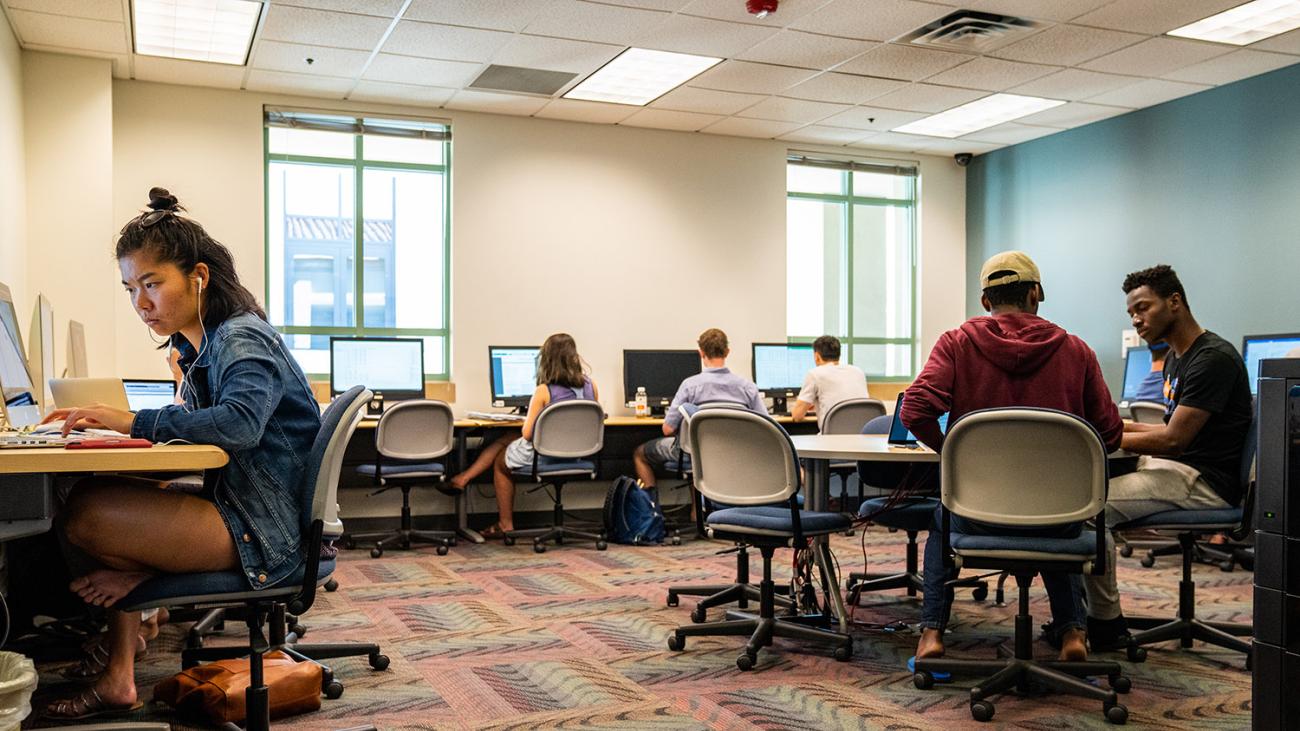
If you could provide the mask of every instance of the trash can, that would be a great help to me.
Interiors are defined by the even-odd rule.
[[[19,728],[20,724],[31,712],[31,697],[37,685],[38,678],[33,662],[28,658],[20,654],[11,652],[0,652],[0,731],[8,731]]]

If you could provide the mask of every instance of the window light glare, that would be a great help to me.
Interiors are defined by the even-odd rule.
[[[133,0],[133,23],[136,54],[237,65],[245,64],[262,5],[254,0]]]
[[[1065,101],[1001,93],[992,95],[898,127],[891,130],[896,132],[947,138],[954,138],[1061,105]]]
[[[635,48],[629,48],[565,94],[563,98],[642,106],[691,79],[720,62],[722,58],[708,57]]]
[[[1300,28],[1300,0],[1254,0],[1168,32],[1168,35],[1241,46],[1250,44],[1266,38]]]

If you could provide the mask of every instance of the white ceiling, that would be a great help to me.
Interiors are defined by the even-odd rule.
[[[129,0],[0,0],[0,5],[23,48],[110,58],[117,78],[494,113],[911,152],[977,154],[1110,117],[1300,62],[1300,29],[1244,48],[1163,36],[1165,32],[1244,2],[1231,0],[781,0],[778,11],[761,21],[746,13],[743,0],[269,0],[246,68],[133,55]],[[578,73],[573,84],[630,46],[724,57],[725,61],[644,108],[465,89],[489,63]],[[1032,18],[1042,24],[1032,35],[980,57],[889,42],[960,7]],[[889,129],[997,91],[1067,100],[1063,106],[951,140],[894,133]]]

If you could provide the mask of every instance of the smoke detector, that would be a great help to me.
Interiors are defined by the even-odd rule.
[[[770,14],[776,11],[779,0],[746,0],[745,4],[747,12],[759,19],[764,19]]]

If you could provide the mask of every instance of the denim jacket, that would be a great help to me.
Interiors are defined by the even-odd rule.
[[[254,590],[272,586],[293,574],[302,562],[304,528],[309,523],[313,486],[303,485],[307,458],[321,424],[319,408],[303,372],[288,352],[278,332],[255,315],[247,313],[229,318],[207,334],[199,355],[182,335],[173,336],[173,344],[181,354],[179,364],[186,377],[185,404],[138,411],[130,435],[160,442],[176,439],[218,446],[230,455],[226,467],[205,474],[205,493],[210,495],[233,538],[245,576]]]

